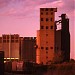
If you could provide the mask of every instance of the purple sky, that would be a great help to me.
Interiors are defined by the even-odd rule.
[[[39,18],[40,20],[39,12],[39,8],[43,8],[44,6],[44,8],[49,7],[47,8],[56,7],[58,8],[56,14],[56,20],[61,19],[57,17],[59,16],[63,13],[67,13],[67,15],[70,20],[70,26],[71,42],[71,58],[75,58],[75,51],[74,51],[75,49],[74,44],[75,46],[74,42],[75,43],[74,35],[75,35],[74,31],[75,29],[74,30],[75,23],[74,25],[74,20],[75,14],[74,16],[75,11],[74,4],[75,0],[0,0],[0,35],[5,34],[11,34],[9,33],[14,34],[18,33],[20,36],[36,36],[37,32],[37,30],[39,30],[40,23],[39,20],[40,22]]]

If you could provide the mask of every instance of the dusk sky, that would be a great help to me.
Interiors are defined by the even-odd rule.
[[[71,58],[74,58],[75,60],[75,46],[74,48],[75,43],[75,39],[73,38],[75,38],[74,34],[75,36],[74,30],[75,30],[74,26],[75,26],[74,20],[75,14],[74,16],[75,11],[75,7],[74,6],[75,0],[0,0],[0,35],[5,34],[20,34],[18,35],[28,37],[33,36],[33,37],[37,35],[37,30],[39,30],[40,24],[40,11],[39,13],[40,9],[38,8],[47,8],[47,7],[49,8],[54,7],[52,8],[57,8],[56,17],[55,19],[57,20],[61,19],[57,16],[59,16],[63,13],[66,13],[68,18],[70,19],[70,26],[69,30],[70,28],[71,40]]]

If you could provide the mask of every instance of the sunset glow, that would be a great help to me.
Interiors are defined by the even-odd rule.
[[[70,28],[71,40],[71,58],[74,58],[75,60],[75,53],[74,49],[75,51],[74,42],[75,44],[74,36],[75,38],[74,34],[75,36],[74,29],[74,24],[75,26],[74,21],[75,14],[74,16],[75,11],[74,4],[75,0],[34,0],[36,1],[32,0],[0,0],[0,35],[5,34],[11,34],[9,33],[13,34],[17,34],[16,33],[20,35],[21,36],[26,36],[24,37],[28,36],[27,37],[33,36],[33,37],[37,35],[37,30],[39,30],[40,26],[39,28],[40,24],[40,20],[39,16],[40,18],[40,12],[39,14],[40,8],[47,8],[47,7],[49,8],[54,7],[52,8],[57,8],[56,16],[56,20],[61,19],[57,16],[59,16],[63,13],[66,13],[68,18],[70,19],[70,25],[68,26],[70,26],[69,30]]]

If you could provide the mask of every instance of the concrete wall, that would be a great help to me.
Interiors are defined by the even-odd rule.
[[[19,41],[20,43],[19,39],[19,35],[17,34],[10,35],[6,34],[3,34],[2,37],[2,42],[0,42],[0,50],[4,51],[5,54],[4,55],[5,58],[11,58],[9,57],[14,58],[19,58]]]
[[[35,47],[36,41],[36,37],[24,37],[21,50],[21,60],[28,61],[30,61],[35,62],[36,60],[36,51]]]
[[[53,61],[54,56],[55,44],[55,23],[54,25],[55,19],[55,12],[58,10],[55,8],[40,8],[40,29],[37,33],[37,43],[38,47],[36,51],[37,51],[36,54],[37,52],[36,58],[37,60],[35,61],[39,64],[40,63],[44,64],[44,65],[49,63],[49,62]]]

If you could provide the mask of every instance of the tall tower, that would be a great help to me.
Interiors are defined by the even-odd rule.
[[[70,59],[70,38],[69,25],[69,20],[66,16],[66,14],[62,14],[61,17],[62,22],[61,23],[62,28],[61,31],[61,49],[64,53],[64,61],[69,61]],[[64,41],[63,42],[63,40],[64,40]]]
[[[56,28],[57,26],[57,25],[61,23],[61,29],[57,30],[56,29],[55,40],[56,45],[55,48],[56,48],[55,51],[56,53],[55,58],[55,62],[60,62],[69,61],[70,59],[70,38],[69,25],[69,18],[67,18],[66,14],[61,14],[60,18],[61,16],[61,20],[56,21],[55,25],[56,23]]]
[[[54,25],[55,19],[55,12],[57,12],[57,8],[40,8],[40,30],[37,31],[37,44],[36,57],[36,63],[40,64],[44,64],[44,65],[48,64],[52,61],[53,61],[54,56],[55,44],[55,23]]]

